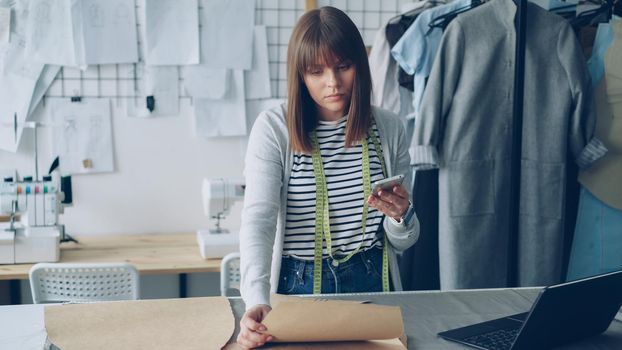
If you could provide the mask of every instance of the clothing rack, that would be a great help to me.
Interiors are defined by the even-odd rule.
[[[508,251],[508,287],[517,287],[519,283],[518,276],[518,247],[520,204],[521,180],[521,164],[522,142],[524,90],[524,74],[526,45],[527,11],[527,0],[515,0],[517,7],[517,13],[515,18],[516,34],[516,45],[513,114],[510,183],[510,191]],[[602,5],[607,6],[607,18],[610,20],[615,12],[616,1],[612,0],[605,0]]]

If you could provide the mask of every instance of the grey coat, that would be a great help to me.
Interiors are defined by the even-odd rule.
[[[441,289],[499,287],[507,286],[508,203],[515,49],[515,29],[513,21],[517,9],[512,0],[494,0],[455,18],[446,30],[425,92],[420,119],[416,122],[414,139],[415,165],[421,167],[439,167],[439,237]],[[589,165],[585,158],[585,148],[592,138],[594,121],[588,74],[579,44],[570,26],[564,19],[530,4],[527,15],[527,49],[525,67],[525,93],[522,150],[520,220],[518,251],[518,285],[544,285],[560,281],[561,276],[564,224],[564,212],[567,157],[571,157],[582,167]]]

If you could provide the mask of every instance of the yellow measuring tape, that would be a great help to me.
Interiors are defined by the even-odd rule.
[[[316,181],[316,210],[315,233],[313,292],[315,294],[321,294],[322,268],[323,249],[322,242],[325,238],[328,253],[332,260],[333,265],[338,266],[338,264],[348,261],[354,254],[358,253],[364,242],[366,231],[366,225],[368,210],[368,206],[367,199],[371,192],[371,178],[369,154],[369,146],[366,138],[362,143],[362,165],[364,197],[363,201],[362,224],[362,235],[361,242],[357,248],[341,259],[333,258],[332,243],[330,228],[329,207],[327,186],[323,166],[319,145],[315,130],[312,134],[312,143],[313,149],[312,158],[314,173]],[[383,251],[382,274],[382,284],[384,293],[389,291],[388,262],[388,242],[385,233]],[[370,134],[381,163],[384,178],[386,178],[387,173],[381,146],[374,132],[371,130]]]

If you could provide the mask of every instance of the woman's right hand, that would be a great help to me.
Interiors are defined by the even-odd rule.
[[[237,343],[244,348],[253,348],[261,346],[272,340],[272,336],[267,332],[267,328],[261,322],[265,319],[266,315],[271,311],[271,306],[260,304],[262,305],[257,305],[247,310],[240,321],[240,325],[241,329],[237,339]]]

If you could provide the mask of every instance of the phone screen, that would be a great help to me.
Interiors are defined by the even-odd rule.
[[[374,182],[373,187],[372,193],[373,195],[377,195],[380,190],[391,191],[394,186],[402,184],[404,177],[403,175],[399,175],[392,177],[381,180]]]

